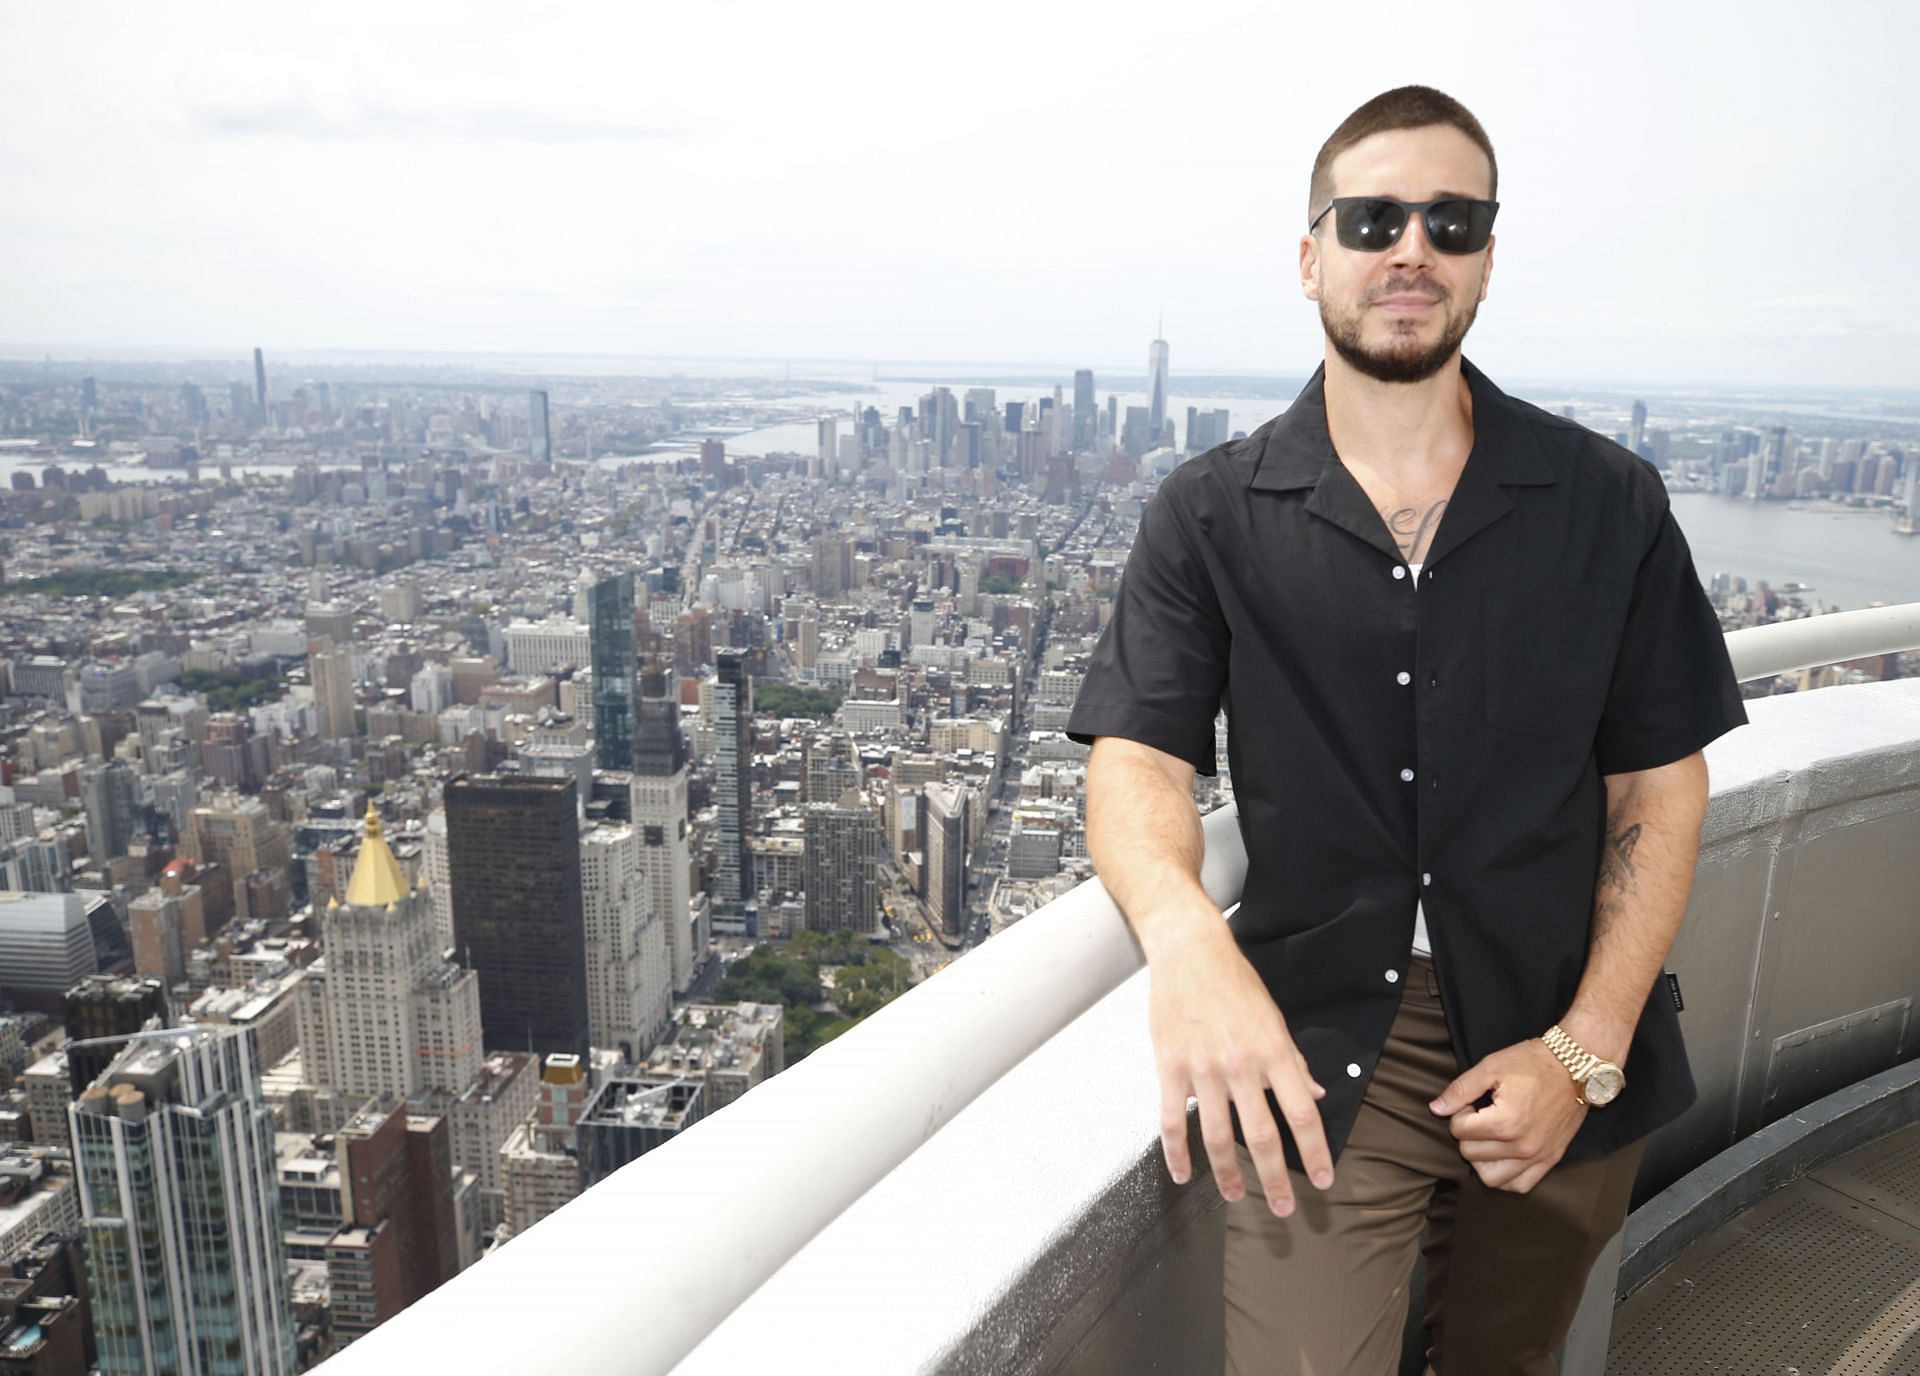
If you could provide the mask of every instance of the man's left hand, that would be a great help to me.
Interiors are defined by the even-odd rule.
[[[1449,1118],[1462,1155],[1487,1187],[1523,1194],[1531,1190],[1562,1157],[1588,1112],[1566,1070],[1543,1041],[1532,1039],[1493,1053],[1455,1079],[1430,1106],[1432,1112]],[[1473,1103],[1490,1092],[1494,1102],[1486,1109],[1474,1109]]]

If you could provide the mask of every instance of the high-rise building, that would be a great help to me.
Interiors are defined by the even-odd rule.
[[[1640,452],[1645,433],[1647,414],[1647,408],[1642,400],[1636,399],[1632,405],[1628,448],[1636,454]]]
[[[592,699],[596,765],[602,770],[623,771],[632,768],[636,685],[633,575],[629,572],[594,581],[585,588],[592,672]]]
[[[578,1195],[583,1187],[574,1131],[594,1091],[579,1057],[557,1054],[548,1056],[542,1068],[538,1102],[533,1114],[516,1128],[500,1151],[505,1188],[505,1222],[513,1234],[519,1234]]]
[[[840,598],[847,592],[850,579],[850,544],[840,535],[832,532],[815,536],[811,542],[813,591],[817,599],[824,601]]]
[[[444,1117],[410,1114],[402,1104],[381,1101],[360,1111],[335,1134],[346,1217],[325,1248],[336,1349],[358,1338],[451,1278],[459,1269],[458,1228],[454,1204],[450,1130]]]
[[[253,733],[250,718],[236,713],[216,713],[208,716],[203,729],[199,752],[201,769],[208,778],[225,788],[239,792],[253,792],[264,782],[269,755],[267,739]]]
[[[57,1008],[66,990],[100,969],[87,898],[71,893],[35,893],[0,890],[0,993],[21,1008]]]
[[[1098,412],[1095,397],[1095,384],[1093,370],[1081,369],[1075,371],[1073,412],[1074,424],[1073,447],[1077,452],[1089,449],[1095,444]]]
[[[671,1023],[671,969],[667,952],[666,925],[652,909],[641,864],[641,833],[632,825],[588,826],[581,839],[583,905],[587,959],[590,1044],[600,1049],[616,1049],[629,1066],[645,1056]]]
[[[691,863],[688,824],[688,756],[678,714],[678,699],[673,677],[665,662],[655,658],[641,675],[638,725],[631,785],[631,817],[640,838],[644,901],[664,926],[672,991],[685,994],[700,970],[707,947],[705,905],[696,912],[691,901]]]
[[[970,791],[963,785],[929,783],[924,790],[924,846],[923,897],[934,920],[945,935],[956,939],[964,934]]]
[[[66,1051],[54,1051],[30,1065],[20,1077],[20,1085],[26,1092],[33,1143],[71,1149],[68,1110],[76,1092],[69,1071],[69,1057]]]
[[[263,1098],[253,1029],[200,1027],[134,1040],[69,1110],[92,1286],[90,1299],[102,1376],[292,1376],[296,1369],[295,1336],[275,1163],[273,1110]]]
[[[706,1115],[705,1086],[701,1079],[670,1076],[637,1075],[604,1080],[574,1128],[583,1186],[589,1189],[619,1168],[671,1139]]]
[[[475,972],[446,959],[427,894],[409,882],[383,835],[381,820],[370,803],[365,820],[365,831],[343,902],[335,898],[318,911],[323,956],[308,966],[296,996],[305,1083],[362,1096],[404,1097],[426,1089],[459,1093],[480,1074],[483,1059],[481,986]]]
[[[1225,408],[1202,409],[1190,405],[1187,409],[1187,425],[1184,448],[1187,454],[1199,454],[1227,442],[1231,437],[1231,412]]]
[[[750,832],[751,778],[751,681],[741,654],[722,651],[717,657],[718,676],[713,691],[714,711],[713,747],[716,761],[715,795],[719,811],[716,848],[715,902],[743,906],[752,900],[751,867],[746,851],[746,838]]]
[[[587,1056],[588,1030],[578,791],[573,778],[462,774],[444,787],[456,955],[479,975],[484,1036],[488,1048],[526,1051],[538,1057],[557,1052]]]
[[[417,623],[420,619],[423,607],[423,596],[419,582],[411,578],[403,578],[382,588],[379,595],[381,614],[389,622],[408,624]]]
[[[426,888],[433,916],[436,938],[442,951],[453,949],[450,866],[449,862],[445,811],[436,808],[425,820],[423,843],[423,862]]]
[[[727,484],[727,467],[725,457],[725,445],[723,439],[702,439],[700,451],[700,471],[703,477],[713,477],[722,487]]]
[[[253,352],[255,383],[254,406],[258,422],[264,425],[267,421],[269,400],[263,350],[257,346]]]
[[[1154,447],[1162,443],[1162,430],[1167,420],[1169,347],[1165,338],[1155,338],[1150,345],[1148,371],[1148,445]]]
[[[850,790],[835,804],[807,804],[804,817],[805,853],[805,919],[809,930],[828,932],[847,930],[867,935],[880,930],[880,892],[878,865],[883,847],[883,835],[878,814],[863,802],[857,790]]]
[[[260,799],[222,794],[193,808],[180,847],[180,854],[200,867],[217,867],[215,883],[226,886],[225,892],[207,893],[209,935],[218,929],[228,912],[241,919],[285,916],[291,905],[286,873],[291,860],[291,840],[288,828],[270,817]]]
[[[207,936],[204,895],[199,885],[187,882],[185,864],[176,860],[165,868],[156,887],[136,896],[128,904],[128,920],[136,973],[165,988],[187,981],[187,959]],[[137,1030],[139,1024],[114,1029],[121,1032]]]
[[[545,390],[535,389],[529,392],[529,432],[528,449],[530,462],[537,464],[547,464],[551,462],[552,456],[548,394]]]
[[[331,740],[354,736],[356,732],[353,656],[350,648],[342,647],[310,653],[309,663],[319,736]]]
[[[138,776],[125,759],[114,759],[82,767],[80,774],[81,795],[84,809],[90,858],[105,861],[127,855],[135,837],[140,806]]]
[[[72,1095],[77,1095],[101,1075],[124,1047],[102,1040],[124,1037],[152,1026],[156,1028],[169,1026],[175,1020],[165,985],[158,978],[98,975],[78,981],[64,996],[64,1021],[68,1037],[75,1043],[66,1053]]]

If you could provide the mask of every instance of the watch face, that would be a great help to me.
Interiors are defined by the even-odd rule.
[[[1624,1087],[1624,1073],[1613,1065],[1604,1063],[1591,1070],[1584,1083],[1584,1096],[1588,1104],[1597,1107],[1606,1105],[1616,1098]]]

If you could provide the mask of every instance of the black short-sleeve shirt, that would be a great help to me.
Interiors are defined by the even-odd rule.
[[[1320,1106],[1331,1149],[1341,1151],[1393,1020],[1410,959],[1416,902],[1423,906],[1453,1045],[1462,1067],[1544,1031],[1568,1010],[1585,967],[1605,819],[1604,775],[1646,770],[1686,757],[1747,719],[1718,618],[1700,583],[1658,469],[1608,439],[1504,394],[1463,358],[1473,409],[1474,443],[1418,573],[1328,438],[1322,367],[1288,410],[1250,435],[1183,462],[1152,495],[1067,727],[1078,742],[1109,734],[1141,741],[1213,774],[1215,712],[1225,706],[1233,787],[1249,864],[1233,935],[1272,993],[1325,1096]],[[1663,981],[1644,1008],[1628,1057],[1628,1089],[1612,1106],[1590,1112],[1564,1159],[1573,1161],[1629,1143],[1678,1116],[1695,1096],[1676,1016]]]

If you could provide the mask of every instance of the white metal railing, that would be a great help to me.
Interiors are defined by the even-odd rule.
[[[1821,615],[1737,630],[1725,636],[1736,676],[1742,683],[1798,669],[1920,648],[1920,601]]]
[[[614,1174],[328,1361],[327,1376],[463,1365],[525,1373],[667,1373],[746,1298],[828,1224],[995,1081],[1140,969],[1144,959],[1124,920],[1096,877],[1063,895],[729,1106]],[[1920,647],[1920,602],[1743,629],[1726,637],[1736,674],[1743,682],[1810,666]],[[1224,910],[1237,903],[1247,864],[1235,807],[1228,805],[1204,817],[1203,887]],[[528,1303],[552,1294],[557,1309]]]

